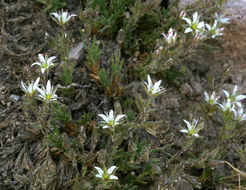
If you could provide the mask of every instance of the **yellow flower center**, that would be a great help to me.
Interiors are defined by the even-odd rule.
[[[104,180],[108,180],[109,179],[109,175],[106,173],[104,173],[102,177],[103,177]]]
[[[112,120],[111,120],[107,123],[111,126],[113,126],[114,125],[114,121]]]
[[[50,100],[51,99],[51,95],[49,94],[47,94],[46,97],[47,100]]]

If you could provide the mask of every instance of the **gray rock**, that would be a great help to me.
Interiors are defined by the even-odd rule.
[[[191,87],[188,83],[184,83],[181,87],[180,89],[182,94],[188,96],[192,96],[193,92],[193,91]]]
[[[194,91],[194,95],[200,95],[202,91],[202,88],[201,83],[197,82],[193,82],[192,84]]]
[[[80,43],[76,45],[76,46],[72,48],[69,54],[69,60],[72,61],[76,61],[76,62],[80,60],[82,57],[84,50],[84,46],[82,42],[80,42]]]
[[[10,96],[10,100],[11,99],[15,101],[19,101],[20,97],[14,94],[11,94]]]

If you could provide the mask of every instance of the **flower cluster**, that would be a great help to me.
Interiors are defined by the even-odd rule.
[[[206,36],[211,36],[211,38],[216,38],[214,37],[223,35],[222,31],[225,29],[220,25],[227,24],[228,24],[230,19],[226,18],[222,15],[218,15],[218,13],[215,13],[215,19],[213,23],[213,25],[208,24],[203,21],[200,21],[200,16],[197,12],[193,13],[192,18],[186,17],[186,12],[182,10],[179,16],[179,19],[186,21],[187,25],[187,26],[184,32],[185,34],[188,33],[192,32],[194,34],[193,45],[196,46],[200,40],[201,40],[208,37]],[[177,40],[177,33],[174,29],[170,28],[167,34],[162,33],[163,36],[167,45],[171,46],[175,44]],[[155,54],[159,55],[161,50],[157,49]]]
[[[223,32],[224,28],[220,28],[220,25],[218,24],[224,24],[229,23],[229,18],[224,18],[223,15],[219,15],[219,17],[217,13],[215,15],[216,19],[214,20],[214,24],[211,26],[210,24],[206,24],[202,21],[201,23],[199,20],[200,17],[196,11],[193,15],[193,20],[192,20],[189,18],[183,17],[182,19],[186,21],[188,24],[188,28],[186,28],[185,33],[193,32],[196,33],[202,33],[206,34],[206,32],[208,32],[211,36],[213,38],[217,37],[215,36],[219,36],[223,35],[222,30]],[[208,31],[205,30],[205,25],[208,30]]]
[[[211,105],[218,105],[222,112],[227,113],[233,113],[234,117],[234,119],[239,121],[240,122],[246,120],[246,115],[244,111],[243,106],[241,102],[242,100],[246,99],[246,95],[241,95],[237,93],[238,87],[236,84],[231,94],[229,91],[224,90],[223,91],[225,95],[226,99],[223,100],[222,103],[218,103],[219,96],[216,96],[215,92],[214,92],[210,95],[206,92],[204,92],[205,100],[205,101]]]
[[[38,78],[33,84],[33,80],[27,87],[26,84],[21,81],[21,85],[23,90],[27,96],[33,97],[37,90],[40,94],[37,96],[47,103],[49,103],[57,100],[57,95],[55,94],[57,89],[52,86],[51,85],[50,80],[48,80],[46,87],[45,89],[43,85],[42,84],[42,88],[39,88],[38,85],[40,78]]]

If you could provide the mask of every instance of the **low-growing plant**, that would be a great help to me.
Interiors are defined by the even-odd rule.
[[[42,133],[40,146],[44,150],[39,156],[43,158],[35,172],[28,166],[28,170],[32,178],[29,182],[31,187],[55,189],[142,189],[159,180],[158,189],[174,189],[176,179],[184,172],[187,163],[196,168],[202,168],[200,181],[213,184],[220,182],[221,176],[214,173],[209,163],[208,159],[225,158],[224,149],[228,146],[222,144],[238,137],[235,129],[242,130],[241,122],[246,119],[240,100],[244,99],[246,96],[237,94],[237,86],[232,93],[225,91],[226,99],[222,104],[218,103],[218,98],[214,92],[211,94],[205,93],[205,100],[209,103],[205,119],[219,108],[224,122],[221,127],[220,136],[221,143],[209,152],[201,153],[195,149],[199,146],[196,142],[203,139],[202,133],[206,130],[206,120],[193,117],[184,121],[183,125],[175,133],[180,132],[184,137],[175,140],[172,123],[154,115],[159,111],[156,103],[165,91],[161,80],[153,80],[165,74],[170,75],[170,69],[174,64],[179,65],[184,58],[194,53],[200,44],[207,43],[209,39],[222,35],[223,25],[229,20],[220,15],[210,16],[220,9],[221,2],[216,0],[206,4],[201,0],[194,4],[187,6],[185,11],[177,9],[179,0],[171,1],[166,7],[161,6],[161,0],[132,1],[114,0],[92,0],[84,2],[86,6],[79,18],[84,22],[85,35],[83,40],[87,53],[83,64],[89,73],[84,77],[87,83],[91,82],[88,77],[95,82],[94,86],[103,88],[107,99],[106,103],[102,102],[90,113],[87,102],[77,108],[70,102],[80,103],[76,97],[71,96],[67,97],[64,93],[59,95],[58,87],[51,85],[51,69],[58,61],[55,56],[50,57],[39,54],[39,61],[32,64],[40,67],[38,78],[27,85],[21,81],[22,88],[25,94],[27,108],[38,122],[32,122],[32,126]],[[46,36],[52,47],[56,48],[64,72],[57,74],[67,87],[73,83],[74,64],[69,59],[71,34],[68,32],[67,23],[75,14],[70,15],[62,10],[61,12],[51,14],[61,29],[57,37]],[[102,60],[105,49],[104,42],[101,48],[97,40],[101,38],[117,40],[117,50],[113,52],[106,65]],[[72,92],[83,90],[83,85],[73,85]],[[177,71],[169,78],[174,78],[183,71]],[[131,82],[143,78],[145,82]],[[47,86],[39,85],[40,81]],[[132,91],[128,90],[133,86]]]

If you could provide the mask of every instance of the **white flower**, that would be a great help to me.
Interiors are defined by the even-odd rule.
[[[238,110],[233,110],[234,115],[235,119],[239,121],[240,122],[246,120],[246,113],[245,115],[243,107],[239,107],[241,108],[238,108]]]
[[[53,64],[54,59],[57,59],[55,58],[57,57],[53,56],[49,58],[48,57],[46,54],[45,57],[41,54],[38,54],[39,60],[39,62],[36,62],[31,65],[31,66],[38,65],[39,65],[41,69],[41,73],[43,73],[51,67],[54,66],[54,62]]]
[[[217,104],[217,100],[219,99],[219,96],[216,96],[216,94],[213,90],[212,94],[208,94],[205,90],[204,95],[205,97],[205,101],[209,103],[211,105]]]
[[[229,111],[230,112],[235,110],[234,107],[233,101],[232,103],[230,99],[226,99],[228,100],[224,100],[222,104],[218,103],[217,104],[219,105],[223,112],[225,112]]]
[[[148,83],[146,82],[143,83],[146,85],[148,94],[154,95],[163,91],[165,89],[161,87],[160,86],[160,85],[162,81],[162,80],[157,81],[153,86],[152,81],[149,75],[148,76]]]
[[[216,38],[214,37],[219,36],[223,35],[222,31],[225,29],[223,28],[218,28],[217,23],[219,21],[215,20],[213,26],[212,27],[208,24],[206,24],[206,26],[210,34],[212,34],[212,38]]]
[[[103,171],[100,167],[94,167],[98,172],[99,173],[95,176],[104,180],[110,180],[108,179],[113,180],[118,180],[118,177],[114,175],[112,175],[112,174],[116,168],[116,166],[112,166],[108,169],[105,168]]]
[[[231,100],[231,102],[236,104],[240,107],[242,107],[242,105],[240,101],[245,99],[246,97],[246,95],[237,95],[237,91],[238,87],[236,84],[234,88],[232,93],[231,95],[228,91],[224,90],[223,91],[227,98]]]
[[[104,121],[101,122],[104,124],[103,129],[110,128],[110,127],[114,128],[116,126],[120,124],[121,120],[125,117],[126,117],[125,115],[121,114],[116,116],[116,114],[115,116],[113,110],[109,110],[111,111],[107,114],[108,113],[103,114],[99,114],[99,115]]]
[[[74,14],[70,15],[69,16],[68,12],[63,12],[63,9],[62,11],[57,13],[58,12],[50,14],[53,15],[55,17],[55,21],[60,25],[63,27],[64,27],[67,22],[73,17],[78,16]]]
[[[171,27],[168,32],[168,34],[166,34],[162,33],[162,34],[164,37],[168,45],[172,45],[176,42],[177,36],[177,32],[174,32],[174,31]]]
[[[40,80],[40,77],[38,77],[35,82],[32,81],[27,87],[26,84],[21,81],[21,85],[23,90],[27,95],[32,96],[33,96],[36,91],[38,88],[38,84]]]
[[[198,126],[197,127],[198,122],[199,121],[195,119],[191,122],[193,123],[191,123],[186,120],[183,121],[186,123],[187,127],[187,129],[184,129],[180,130],[180,132],[189,134],[189,135],[197,137],[199,136],[198,133],[203,127],[203,124],[201,124]]]
[[[58,100],[57,99],[57,95],[55,94],[57,89],[58,88],[53,88],[55,87],[51,86],[50,80],[48,80],[46,87],[46,89],[42,84],[42,89],[40,88],[38,88],[39,93],[40,91],[39,97],[45,101],[45,102],[50,103],[50,102]]]
[[[194,31],[197,33],[198,32],[204,28],[204,24],[203,20],[202,22],[199,22],[199,17],[197,12],[196,11],[193,15],[193,19],[191,22],[191,19],[183,17],[182,19],[186,21],[187,22],[189,26],[185,31],[184,33],[188,33]]]
[[[225,18],[224,15],[220,14],[222,15],[218,15],[217,13],[215,13],[216,21],[217,19],[218,23],[225,24],[231,23],[229,22],[230,20],[230,18]]]

